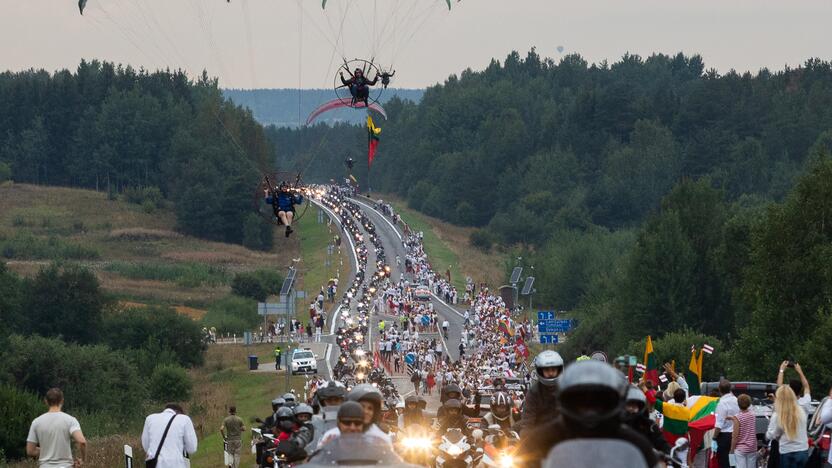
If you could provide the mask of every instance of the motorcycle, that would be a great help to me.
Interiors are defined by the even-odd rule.
[[[415,424],[402,430],[397,434],[396,451],[406,462],[423,466],[430,466],[433,462],[435,451],[435,441],[429,429]]]
[[[482,438],[483,450],[483,454],[480,466],[484,467],[505,468],[511,468],[516,465],[514,455],[519,443],[519,435],[514,431],[503,431],[500,426],[495,424],[488,427],[485,431],[485,437],[479,437],[475,430],[474,439]]]
[[[438,453],[435,460],[435,467],[454,468],[468,468],[476,466],[482,457],[482,449],[477,449],[469,442],[467,437],[463,434],[461,429],[455,428],[449,428],[442,437],[437,449]]]

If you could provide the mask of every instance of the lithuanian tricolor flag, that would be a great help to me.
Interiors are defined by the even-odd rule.
[[[645,367],[644,379],[653,382],[654,387],[657,387],[659,382],[658,373],[658,366],[654,352],[651,336],[647,337],[643,363]]]
[[[717,398],[697,395],[689,398],[686,406],[668,403],[658,400],[654,403],[656,410],[662,413],[664,419],[663,424],[663,435],[668,442],[672,446],[678,438],[688,435],[692,447],[699,447],[704,437],[704,433],[715,427],[715,412],[719,399]]]
[[[703,351],[700,349],[698,358],[697,359],[695,347],[692,351],[692,354],[688,369],[685,373],[685,378],[689,386],[689,395],[699,395],[701,392],[700,385],[702,377]]]
[[[379,141],[379,136],[381,132],[381,129],[376,127],[371,117],[369,114],[367,118],[368,138],[368,169],[372,163],[376,153]]]
[[[508,321],[506,320],[500,320],[498,324],[498,330],[506,335],[510,337],[514,335],[514,333]]]

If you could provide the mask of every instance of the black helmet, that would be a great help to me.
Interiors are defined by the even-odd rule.
[[[556,384],[558,379],[563,372],[564,364],[563,360],[559,353],[551,350],[545,350],[536,356],[533,363],[537,374],[537,378],[540,383],[547,386],[552,386]],[[546,368],[554,368],[559,369],[558,375],[552,378],[547,378],[543,376],[542,370]]]
[[[448,399],[443,405],[446,411],[446,414],[454,415],[457,416],[461,414],[462,410],[462,403],[457,399]]]
[[[321,387],[316,390],[316,395],[322,408],[326,406],[326,400],[330,398],[339,398],[343,400],[345,397],[347,392],[345,387],[340,383],[336,381],[331,381],[326,385]]]
[[[363,408],[359,403],[351,401],[347,401],[340,406],[338,412],[337,417],[339,421],[344,420],[363,420],[364,416],[364,412]]]
[[[280,407],[275,414],[275,425],[281,430],[286,432],[290,432],[294,428],[295,420],[294,414],[291,408],[285,407]]]
[[[414,395],[409,395],[405,400],[405,408],[408,409],[416,409],[418,408],[420,403],[420,399],[418,396]],[[413,405],[413,408],[411,408],[411,405]]]
[[[578,428],[593,429],[605,423],[620,423],[620,417],[629,385],[622,373],[608,364],[593,360],[587,360],[574,363],[567,367],[559,381],[558,400],[559,409],[568,423],[575,424]]]
[[[293,407],[296,405],[296,398],[294,394],[290,392],[289,392],[285,394],[284,393],[283,397],[286,406]]]
[[[454,399],[459,400],[462,396],[462,391],[458,385],[454,383],[452,383],[445,386],[443,390],[444,390],[442,397],[446,401],[450,399]],[[456,396],[452,395],[452,393],[456,393]]]
[[[491,412],[496,419],[502,421],[509,417],[510,415],[512,403],[511,399],[503,392],[497,392],[492,395],[490,403],[490,408]]]
[[[346,397],[351,401],[359,402],[370,402],[373,406],[373,423],[378,423],[381,418],[381,407],[383,399],[381,392],[377,388],[370,384],[360,384],[353,388]]]

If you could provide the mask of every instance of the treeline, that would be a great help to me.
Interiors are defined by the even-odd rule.
[[[44,268],[31,279],[17,276],[0,263],[0,413],[5,421],[0,432],[0,461],[24,456],[25,437],[32,419],[44,410],[41,399],[48,388],[61,387],[66,395],[67,411],[85,420],[85,432],[93,436],[119,433],[140,423],[150,401],[184,401],[190,397],[191,383],[185,369],[203,364],[205,346],[199,324],[169,309],[160,307],[122,309],[104,293],[92,271],[80,267],[52,265]]]
[[[524,59],[517,52],[479,72],[468,70],[428,89],[419,104],[395,100],[386,106],[390,120],[384,123],[380,149],[369,177],[373,189],[403,196],[413,208],[454,223],[479,227],[470,240],[478,248],[514,249],[537,274],[535,303],[569,311],[581,324],[562,349],[568,355],[599,348],[610,353],[643,352],[643,338],[650,333],[669,349],[667,356],[685,364],[691,344],[718,343],[720,357],[711,362],[709,379],[724,374],[734,377],[771,380],[778,363],[790,357],[810,363],[812,384],[829,383],[832,367],[822,363],[830,333],[827,253],[832,249],[827,212],[832,203],[832,143],[832,65],[813,58],[799,68],[753,73],[707,71],[700,56],[627,55],[615,63],[589,64],[576,54],[555,62],[531,51]],[[299,158],[316,146],[325,162],[314,175],[322,179],[342,175],[345,147],[361,155],[366,143],[349,146],[366,134],[363,128],[334,127],[327,133],[317,127],[298,130],[268,129],[268,136],[283,149],[301,147],[292,157]],[[362,156],[355,172],[366,189],[367,167]]]
[[[269,167],[274,161],[274,152],[250,112],[232,104],[223,98],[216,81],[204,74],[194,81],[181,71],[149,72],[97,61],[82,61],[75,73],[65,70],[51,74],[42,70],[0,74],[0,178],[29,183],[70,186],[109,191],[114,196],[125,191],[148,190],[148,197],[159,194],[175,203],[179,230],[189,234],[218,241],[243,243],[246,236],[243,227],[251,209],[253,192],[259,180],[259,169]],[[271,247],[266,235],[248,232],[249,243],[264,248]],[[246,230],[267,231],[269,225],[250,223]]]

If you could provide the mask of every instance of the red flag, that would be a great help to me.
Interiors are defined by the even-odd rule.
[[[381,129],[376,127],[373,122],[372,118],[369,116],[367,117],[368,139],[368,168],[370,167],[374,159],[377,149],[379,142],[379,134],[381,133]]]
[[[515,349],[517,354],[521,355],[523,358],[527,358],[529,355],[529,351],[522,337],[517,337],[516,342],[516,347]]]

